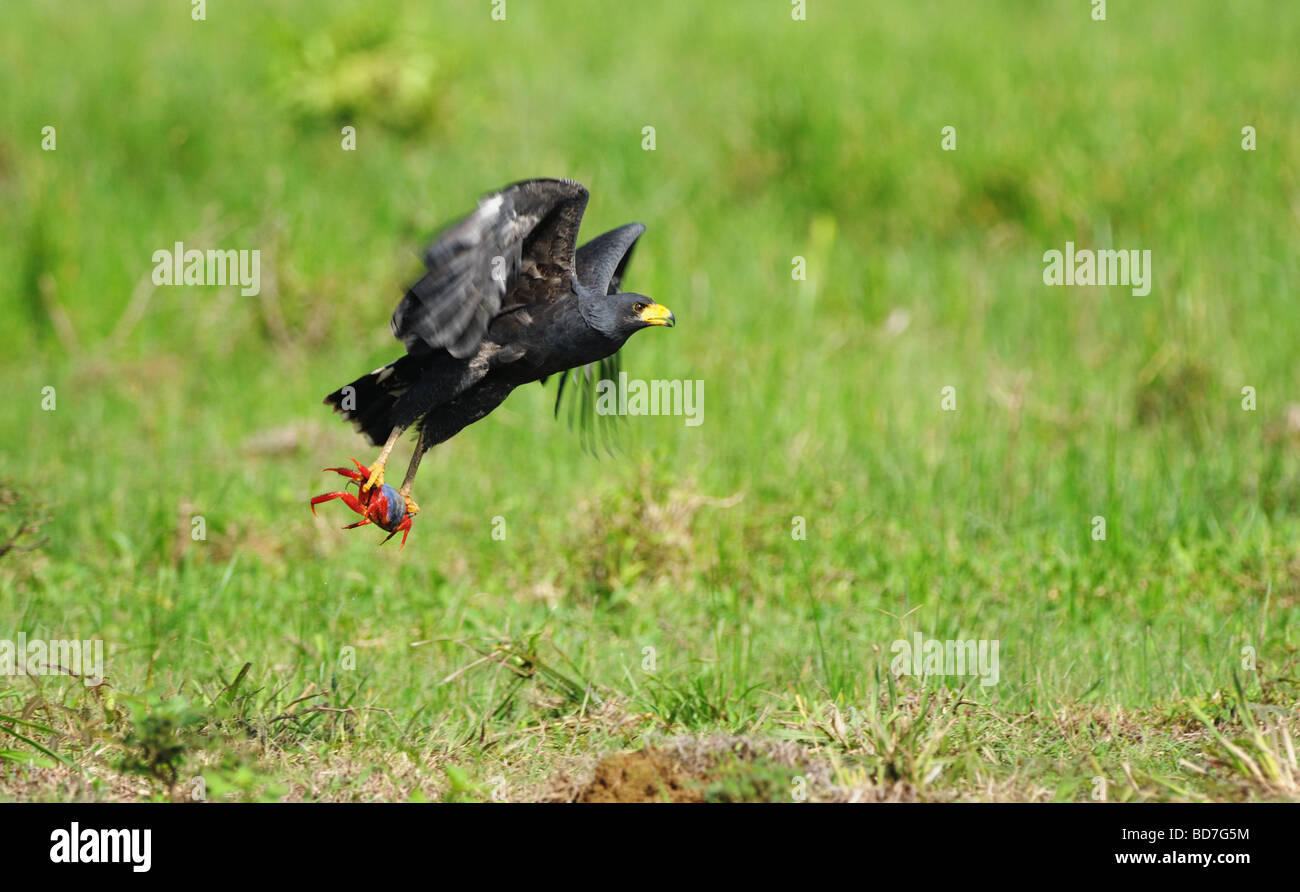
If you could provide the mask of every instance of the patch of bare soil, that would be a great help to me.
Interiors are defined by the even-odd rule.
[[[723,735],[701,737],[681,736],[656,742],[637,751],[608,754],[602,758],[584,757],[556,767],[542,786],[523,791],[522,800],[577,802],[733,802],[814,801],[884,801],[910,798],[903,789],[875,787],[865,782],[847,788],[834,779],[831,762],[792,743]]]
[[[681,763],[662,750],[654,747],[630,753],[618,753],[607,756],[596,765],[594,778],[576,798],[580,802],[704,802],[703,786],[705,777],[687,772]]]

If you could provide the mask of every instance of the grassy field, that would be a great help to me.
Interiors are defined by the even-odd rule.
[[[0,639],[103,639],[107,685],[61,676],[0,676],[0,799],[281,800],[699,799],[1020,800],[1300,799],[1294,739],[1300,731],[1300,308],[1300,6],[1260,1],[1114,4],[1098,23],[1084,1],[872,4],[810,0],[805,22],[782,0],[689,3],[509,2],[505,22],[484,2],[215,2],[194,22],[187,3],[10,1],[0,13],[0,376],[0,534],[23,533],[0,559]],[[424,509],[402,551],[373,530],[339,531],[352,517],[336,502],[313,518],[306,499],[335,485],[320,469],[375,452],[319,403],[325,393],[398,354],[386,323],[428,237],[490,189],[530,176],[572,176],[592,189],[584,236],[636,219],[648,224],[625,284],[671,307],[678,326],[637,335],[623,352],[630,376],[703,381],[703,424],[669,416],[622,419],[615,453],[592,456],[550,412],[554,388],[530,387],[426,458],[414,493]],[[180,241],[188,247],[261,250],[263,288],[154,287],[152,253]],[[1152,288],[1044,286],[1044,253],[1066,246],[1151,250]],[[894,641],[998,641],[998,680],[891,673]]]

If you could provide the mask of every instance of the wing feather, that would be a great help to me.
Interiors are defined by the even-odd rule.
[[[576,253],[577,277],[584,287],[597,293],[614,294],[620,291],[622,278],[638,238],[645,232],[645,225],[638,223],[630,223],[616,229],[608,231],[584,244]]]
[[[552,299],[573,287],[576,237],[588,199],[587,189],[571,180],[539,179],[517,183],[481,199],[478,209],[446,229],[427,248],[423,257],[428,272],[408,290],[395,310],[390,323],[393,334],[405,344],[408,352],[423,352],[442,347],[459,359],[473,355],[490,323],[514,288],[525,265],[553,276],[545,288],[519,289],[519,296],[531,301]]]

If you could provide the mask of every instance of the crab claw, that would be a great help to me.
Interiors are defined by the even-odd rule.
[[[350,478],[355,482],[360,482],[368,479],[370,473],[368,469],[353,457],[351,460],[357,467],[357,471],[347,468],[333,467],[322,469],[326,471],[333,471],[339,474]]]

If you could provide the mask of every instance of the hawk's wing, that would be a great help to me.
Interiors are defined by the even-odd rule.
[[[619,293],[623,276],[637,240],[646,228],[641,223],[631,223],[597,236],[576,251],[576,273],[579,281],[587,290],[607,294]],[[616,352],[603,360],[572,369],[562,374],[558,385],[555,412],[558,418],[562,398],[569,383],[572,394],[569,405],[569,421],[571,426],[576,426],[585,445],[594,450],[597,434],[594,422],[600,418],[608,417],[612,420],[619,416],[599,416],[596,412],[597,383],[602,380],[612,380],[617,387],[622,366],[620,353]],[[610,431],[604,426],[599,432],[608,445]]]
[[[515,289],[511,300],[526,303],[546,302],[571,290],[575,273],[576,237],[588,199],[588,190],[577,182],[555,179],[535,179],[514,184],[481,199],[477,210],[449,227],[426,249],[424,259],[428,272],[408,290],[391,317],[391,329],[410,352],[425,352],[432,348],[444,348],[459,359],[472,355],[508,293]],[[522,270],[527,270],[526,287],[515,288]]]
[[[623,276],[637,240],[646,230],[642,223],[630,223],[596,237],[579,248],[576,254],[577,277],[584,287],[597,293],[612,294],[619,293]]]

